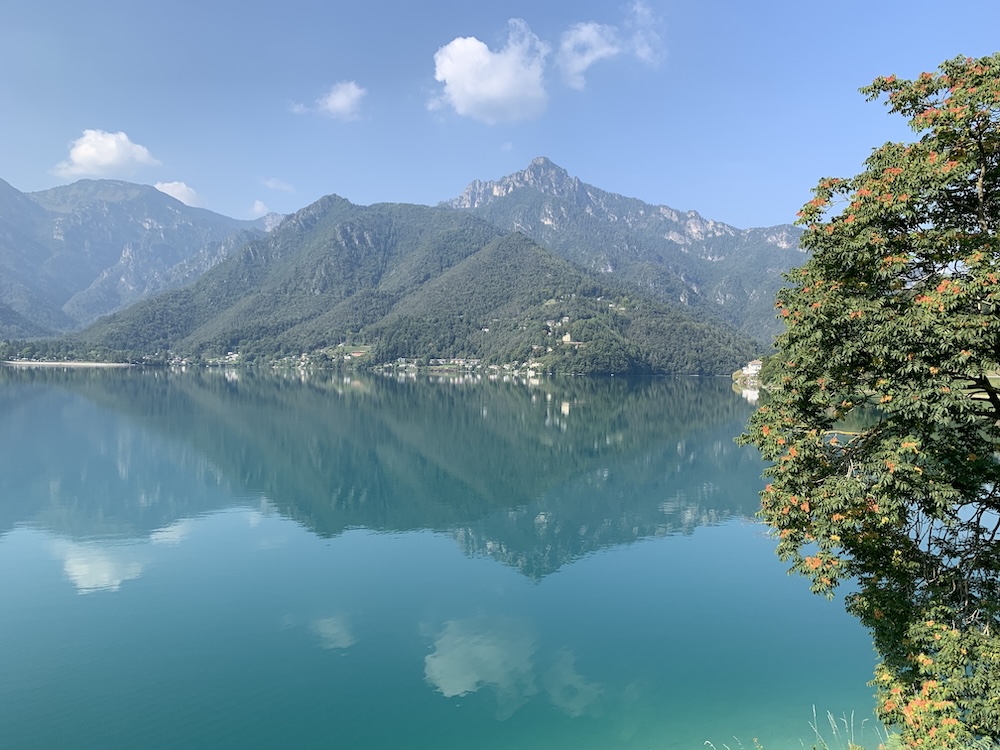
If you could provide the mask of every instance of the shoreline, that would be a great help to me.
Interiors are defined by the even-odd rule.
[[[28,368],[33,367],[50,368],[54,367],[71,368],[116,368],[131,367],[132,365],[128,363],[116,363],[85,361],[41,361],[19,360],[0,360],[0,366],[9,367],[17,367]]]

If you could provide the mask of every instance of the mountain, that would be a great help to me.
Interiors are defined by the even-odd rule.
[[[461,195],[443,205],[474,214],[507,231],[519,231],[580,266],[661,299],[682,303],[698,315],[710,314],[725,319],[741,331],[767,343],[782,329],[774,314],[773,297],[782,284],[782,273],[803,263],[806,258],[798,248],[800,229],[790,225],[743,230],[704,218],[694,211],[683,212],[600,190],[577,179],[547,159],[538,157],[524,170],[495,181],[473,181]]]
[[[157,353],[215,356],[237,351],[247,358],[333,351],[341,343],[368,344],[377,363],[404,357],[474,358],[499,363],[534,359],[551,369],[578,372],[634,372],[728,374],[755,354],[756,344],[726,327],[697,319],[680,306],[654,301],[619,286],[616,279],[601,280],[518,233],[507,233],[479,218],[449,208],[394,204],[359,206],[331,195],[292,215],[268,235],[252,241],[211,268],[193,284],[156,296],[96,323],[76,337],[86,347],[124,352],[133,357]]]
[[[772,303],[783,272],[802,262],[797,229],[790,226],[745,230],[590,187],[547,159],[536,159],[524,170],[497,181],[472,183],[460,197],[436,207],[385,204],[363,207],[331,195],[288,217],[270,215],[250,223],[189,207],[152,187],[111,180],[87,180],[27,195],[0,181],[0,339],[47,337],[91,327],[51,351],[115,352],[120,356],[219,356],[234,351],[251,360],[309,353],[335,357],[340,344],[367,346],[378,362],[420,357],[483,359],[489,362],[537,361],[552,369],[579,372],[729,373],[755,355],[777,330]]]
[[[0,302],[0,335],[11,335],[21,337],[43,337],[51,334],[51,330],[44,327],[26,318],[8,305]],[[4,332],[15,332],[10,334]]]
[[[4,181],[0,180],[0,336],[42,336],[71,327],[73,322],[54,300],[70,294],[61,282],[46,276],[42,265],[51,252],[39,240],[47,234],[48,213],[42,208]]]
[[[188,282],[237,247],[263,234],[263,223],[231,219],[203,209],[190,207],[152,187],[111,180],[82,180],[72,184],[26,195],[0,180],[0,303],[17,315],[0,314],[0,337],[29,337],[73,330],[152,294]]]

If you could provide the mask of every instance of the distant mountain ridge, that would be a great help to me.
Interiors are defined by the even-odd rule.
[[[0,302],[15,314],[0,315],[0,336],[39,336],[72,330],[157,292],[190,281],[235,248],[263,233],[262,222],[231,219],[204,209],[193,208],[152,187],[113,180],[86,180],[34,193],[22,193],[0,179]]]
[[[473,180],[462,194],[443,205],[473,213],[508,231],[520,231],[558,254],[596,273],[612,275],[661,299],[671,300],[725,319],[744,332],[766,342],[781,329],[773,309],[774,293],[781,287],[782,273],[805,261],[797,244],[802,231],[791,225],[743,230],[702,217],[695,211],[681,211],[608,192],[584,183],[542,156],[533,160],[528,168],[494,181]]]
[[[533,360],[550,369],[586,373],[627,373],[728,374],[756,353],[755,343],[724,326],[699,320],[675,305],[652,301],[614,285],[607,285],[519,233],[507,233],[481,219],[448,208],[398,204],[355,205],[337,196],[328,196],[292,215],[270,234],[246,244],[188,286],[156,296],[98,322],[76,337],[87,347],[129,353],[130,358],[169,352],[175,355],[219,357],[233,351],[246,359],[319,354],[336,357],[339,343],[369,345],[374,362],[391,362],[401,358],[470,358],[498,364]]]
[[[287,217],[269,215],[254,222],[240,221],[188,206],[152,187],[113,180],[87,180],[27,195],[0,181],[0,339],[47,337],[90,327],[74,338],[103,350],[144,357],[168,352],[212,356],[237,351],[252,358],[324,351],[348,341],[370,346],[374,358],[453,357],[491,360],[541,360],[570,371],[727,373],[762,351],[780,329],[772,303],[783,273],[805,260],[798,246],[799,230],[791,225],[743,230],[687,212],[611,193],[587,184],[545,158],[536,158],[527,168],[495,181],[474,180],[460,196],[435,207],[388,204],[358,206],[332,194]]]

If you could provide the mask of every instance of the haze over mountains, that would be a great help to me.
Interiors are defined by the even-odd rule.
[[[725,373],[766,348],[777,328],[772,303],[783,272],[805,260],[797,248],[799,230],[790,226],[743,230],[663,206],[655,206],[588,186],[542,157],[522,171],[493,182],[474,181],[460,196],[436,207],[390,204],[359,206],[331,195],[293,214],[267,234],[263,222],[239,221],[187,206],[153,188],[121,182],[87,180],[35,194],[24,194],[0,181],[0,338],[33,337],[78,330],[111,312],[72,339],[96,350],[122,352],[131,358],[168,353],[212,357],[235,350],[249,359],[322,351],[350,342],[371,346],[376,362],[405,357],[463,357],[495,362],[534,359],[557,369],[586,372]]]
[[[230,251],[263,234],[264,220],[241,221],[186,205],[152,187],[111,180],[86,180],[36,193],[21,193],[0,179],[0,337],[43,336],[82,328],[97,318],[162,291],[194,280]]]

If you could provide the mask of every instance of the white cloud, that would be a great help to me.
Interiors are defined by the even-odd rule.
[[[258,199],[254,201],[251,211],[252,215],[256,217],[259,217],[270,213],[270,210],[266,204],[262,201]]]
[[[449,106],[458,114],[490,124],[528,120],[540,115],[547,107],[546,64],[551,46],[534,34],[523,19],[510,19],[507,43],[497,52],[475,37],[458,37],[439,49],[434,56],[435,78],[444,88],[427,103],[431,110]],[[585,89],[585,74],[595,63],[627,55],[651,66],[658,64],[663,55],[661,38],[658,32],[659,21],[644,0],[637,0],[629,6],[627,16],[619,26],[588,21],[573,24],[561,36],[554,62],[566,84],[578,90]]]
[[[362,99],[367,95],[367,90],[353,81],[342,81],[333,85],[325,95],[317,99],[313,107],[309,107],[300,103],[291,104],[291,112],[298,114],[320,113],[338,120],[350,121],[359,119]]]
[[[154,184],[155,188],[189,206],[198,206],[199,199],[195,190],[182,181],[173,181],[171,182],[158,182]]]
[[[294,192],[294,187],[290,184],[278,178],[268,177],[270,178],[262,178],[261,183],[267,188],[284,192]]]
[[[590,66],[599,61],[617,56],[623,51],[619,41],[617,28],[592,22],[576,24],[563,33],[557,58],[557,63],[567,84],[573,88],[582,90],[585,86],[584,74]]]
[[[662,42],[657,29],[660,23],[650,8],[642,0],[638,0],[630,5],[621,28],[589,21],[575,24],[562,34],[556,61],[566,83],[573,88],[581,90],[585,87],[584,73],[595,63],[623,55],[628,55],[650,66],[658,65],[663,55]]]
[[[462,37],[454,39],[435,53],[435,79],[444,85],[443,91],[428,104],[433,109],[448,104],[456,113],[491,124],[531,119],[543,112],[548,101],[544,81],[545,60],[550,48],[531,32],[524,20],[512,19],[509,23],[509,34],[506,47],[495,53],[484,43],[475,37]]]
[[[360,115],[361,100],[368,92],[353,81],[336,83],[324,97],[317,101],[319,111],[334,118],[344,120],[356,120]]]
[[[67,178],[87,176],[104,177],[133,174],[139,167],[157,166],[161,163],[154,158],[146,147],[132,142],[124,132],[110,133],[102,130],[86,129],[82,136],[71,143],[68,160],[57,163],[53,170],[56,175]]]
[[[630,35],[628,41],[629,50],[631,54],[641,61],[654,67],[662,60],[663,54],[662,40],[657,30],[659,23],[649,6],[640,0],[636,0],[630,7],[625,26]]]

